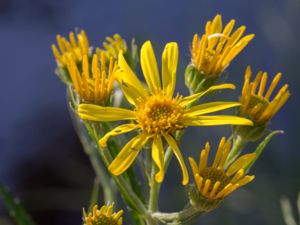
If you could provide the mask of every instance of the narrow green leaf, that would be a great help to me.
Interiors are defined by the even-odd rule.
[[[25,210],[20,204],[18,199],[14,198],[7,188],[1,184],[0,185],[0,198],[2,198],[4,202],[4,203],[9,211],[10,216],[14,219],[17,225],[35,225],[35,224]]]
[[[292,207],[290,201],[285,197],[284,197],[280,199],[281,206],[284,222],[285,220],[286,225],[297,225],[297,224],[294,218],[293,213]]]
[[[266,146],[272,138],[272,137],[277,134],[281,134],[285,133],[281,130],[276,130],[272,132],[264,138],[264,139],[258,146],[254,152],[255,154],[256,152],[256,156],[255,158],[245,169],[246,172],[248,172],[256,161],[258,159],[265,148]]]

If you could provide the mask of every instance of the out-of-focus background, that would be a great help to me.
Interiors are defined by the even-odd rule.
[[[182,0],[113,1],[45,0],[0,0],[0,105],[0,182],[9,186],[14,194],[18,196],[39,225],[70,225],[81,223],[81,208],[87,206],[93,181],[93,172],[72,127],[65,100],[65,87],[54,74],[55,63],[50,46],[55,40],[55,34],[66,35],[76,27],[85,29],[93,46],[99,46],[107,35],[120,34],[128,41],[134,36],[140,46],[145,40],[151,39],[158,55],[167,41],[176,41],[180,45],[180,60],[177,89],[186,93],[183,80],[183,71],[189,60],[189,46],[195,32],[202,33],[206,21],[212,19],[217,13],[221,13],[225,22],[235,17],[238,25],[247,24],[247,33],[255,33],[256,37],[228,69],[230,75],[227,81],[239,84],[238,90],[233,92],[236,97],[241,89],[244,70],[249,63],[255,72],[261,69],[268,71],[271,76],[280,70],[284,74],[282,83],[289,83],[292,96],[285,106],[274,119],[271,125],[271,129],[284,129],[285,133],[274,138],[252,171],[256,176],[255,181],[230,196],[219,209],[202,217],[192,224],[201,224],[214,225],[218,224],[271,225],[283,224],[280,210],[279,199],[284,194],[294,200],[300,188],[300,153],[298,145],[300,120],[299,94],[300,80],[299,68],[300,50],[298,43],[300,39],[300,0],[223,1],[195,0],[186,1]],[[174,159],[161,192],[160,208],[166,212],[183,208],[185,193],[181,185],[177,163]],[[220,137],[229,133],[230,127],[212,127],[208,128],[189,129],[182,144],[185,156],[198,154],[206,140],[211,140],[215,149]],[[6,210],[0,200],[0,224],[11,224]]]

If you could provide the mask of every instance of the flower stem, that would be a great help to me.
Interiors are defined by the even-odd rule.
[[[237,136],[232,147],[225,164],[225,168],[229,166],[240,154],[242,150],[245,146],[247,143],[248,142],[244,140],[241,136]]]
[[[150,212],[152,213],[158,210],[158,200],[161,184],[155,181],[155,175],[157,171],[154,161],[152,161],[151,177],[150,184],[150,188],[149,203],[148,207]],[[173,155],[173,152],[170,146],[166,150],[164,162],[165,168],[165,173],[166,171]],[[180,140],[180,139],[184,133],[184,130],[181,130],[176,133],[176,139],[177,141]]]
[[[104,200],[106,203],[109,202],[114,202],[116,199],[116,191],[110,180],[109,176],[107,174],[106,169],[103,165],[98,153],[95,148],[93,140],[89,140],[90,138],[85,133],[84,128],[77,118],[73,111],[70,110],[71,117],[73,124],[73,125],[80,140],[82,144],[84,151],[87,155],[89,158],[94,171],[96,174],[96,179],[99,180],[104,192]]]
[[[204,212],[200,212],[199,210],[192,206],[189,207],[179,212],[168,213],[164,213],[158,212],[152,214],[152,216],[162,221],[166,224],[170,224],[174,225],[178,224],[183,224],[189,221],[195,217],[198,216]]]
[[[155,175],[157,171],[156,167],[153,161],[152,163],[151,177],[150,184],[150,190],[149,201],[149,205],[148,207],[150,212],[154,212],[158,210],[158,200],[160,184],[155,180]]]

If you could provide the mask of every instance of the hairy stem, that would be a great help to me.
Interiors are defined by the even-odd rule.
[[[158,219],[166,224],[174,225],[177,224],[182,224],[186,223],[195,217],[198,216],[204,212],[200,212],[197,208],[191,206],[179,212],[167,213],[157,212],[152,214],[153,217]]]

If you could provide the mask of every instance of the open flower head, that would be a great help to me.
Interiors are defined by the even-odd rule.
[[[58,48],[53,43],[52,48],[52,50],[57,62],[60,66],[67,66],[69,60],[73,60],[77,63],[81,61],[84,55],[89,55],[90,53],[89,48],[90,50],[89,43],[89,42],[86,34],[84,30],[79,31],[76,35],[72,32],[69,33],[69,40],[66,39],[66,38],[59,35],[56,36]]]
[[[250,81],[252,73],[250,65],[246,68],[244,83],[242,91],[242,95],[240,99],[241,104],[240,109],[240,115],[250,118],[256,124],[262,125],[266,125],[287,101],[290,95],[287,84],[283,85],[278,92],[274,96],[271,101],[271,97],[279,82],[282,76],[281,72],[277,74],[272,81],[268,89],[266,89],[266,85],[268,80],[268,75],[266,72],[260,71],[257,74],[254,80]]]
[[[122,225],[122,218],[123,210],[118,211],[117,213],[113,212],[113,205],[105,205],[103,206],[99,209],[97,205],[95,205],[90,213],[84,218],[85,222],[85,225]]]
[[[178,95],[174,95],[178,57],[178,44],[173,42],[166,45],[162,55],[162,81],[160,78],[155,55],[150,41],[146,41],[141,48],[141,66],[148,88],[145,87],[129,67],[122,54],[120,52],[118,62],[120,69],[117,76],[125,96],[130,103],[134,106],[133,110],[111,107],[104,107],[88,104],[81,104],[78,110],[80,118],[96,121],[114,121],[125,120],[134,121],[119,126],[107,133],[99,142],[102,147],[105,147],[107,141],[111,136],[115,136],[135,130],[140,130],[139,134],[127,143],[110,165],[109,169],[114,175],[118,175],[124,172],[133,162],[147,141],[152,139],[152,157],[154,161],[159,169],[155,177],[157,182],[161,182],[164,177],[164,140],[170,145],[175,155],[179,161],[183,174],[183,184],[188,184],[188,174],[186,166],[178,146],[173,136],[175,131],[190,126],[206,126],[232,124],[248,125],[252,125],[252,122],[244,118],[234,116],[216,115],[208,116],[206,114],[233,107],[239,106],[239,103],[233,102],[212,102],[199,105],[189,108],[189,105],[194,102],[207,93],[211,91],[229,88],[233,89],[235,85],[227,84],[213,86],[207,90],[190,96],[184,97]]]
[[[247,26],[241,26],[234,31],[235,20],[233,19],[223,28],[222,18],[221,15],[216,15],[212,21],[207,21],[205,29],[205,35],[204,33],[200,39],[199,34],[195,34],[192,42],[191,51],[191,62],[198,71],[203,75],[213,77],[218,76],[228,67],[231,62],[248,44],[254,37],[254,34],[247,35],[243,36]]]
[[[103,49],[97,48],[96,50],[97,54],[99,54],[104,53],[107,58],[111,58],[111,57],[116,60],[117,60],[119,52],[122,51],[124,54],[127,50],[127,46],[126,43],[119,34],[116,34],[112,36],[114,37],[106,37],[106,41],[103,42]]]
[[[255,153],[246,154],[241,156],[232,163],[228,168],[223,168],[231,148],[231,142],[227,140],[223,137],[220,142],[219,146],[212,164],[209,166],[208,161],[210,150],[210,144],[207,142],[204,149],[201,151],[199,164],[193,158],[189,158],[190,163],[194,176],[195,183],[199,194],[206,199],[211,200],[219,200],[223,199],[231,193],[238,188],[243,186],[247,184],[253,180],[255,176],[250,176],[245,174],[245,169],[255,158]]]
[[[112,89],[113,85],[115,79],[114,74],[117,68],[116,62],[113,62],[112,57],[108,62],[108,69],[107,66],[107,60],[103,53],[100,56],[100,60],[97,54],[94,54],[90,64],[87,54],[83,56],[82,65],[82,73],[80,73],[75,61],[73,60],[69,60],[68,65],[68,69],[72,82],[81,102],[92,103],[100,105],[104,105],[108,101],[111,94]]]

